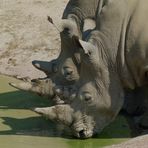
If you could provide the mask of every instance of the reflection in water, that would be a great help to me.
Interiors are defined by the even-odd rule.
[[[57,124],[54,123],[54,122],[47,120],[44,118],[39,116],[35,116],[35,117],[24,118],[18,119],[19,118],[5,117],[1,117],[2,121],[1,124],[5,125],[5,126],[9,127],[8,129],[0,131],[0,135],[20,135],[33,136],[50,137],[59,137],[68,138],[72,138],[72,136],[67,128],[66,129],[63,125]],[[23,112],[21,111],[18,115]]]

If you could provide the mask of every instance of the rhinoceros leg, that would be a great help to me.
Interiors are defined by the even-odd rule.
[[[125,94],[124,103],[123,109],[130,115],[142,115],[145,111],[145,106],[144,108],[145,102],[146,97],[147,97],[145,93],[144,88],[136,88],[133,90],[125,90]]]
[[[142,116],[140,121],[139,124],[139,125],[145,129],[148,129],[148,111],[146,111]]]
[[[53,87],[54,85],[51,79],[46,78],[44,79],[37,79],[33,80],[30,82],[22,82],[15,84],[17,83],[9,83],[10,85],[16,88],[21,90],[28,91],[36,93],[40,95],[44,95],[47,96],[52,97],[54,96]]]
[[[33,66],[38,69],[42,71],[48,76],[53,74],[57,72],[58,71],[57,64],[57,60],[53,60],[49,62],[45,61],[41,61],[35,60],[33,61],[32,62]]]

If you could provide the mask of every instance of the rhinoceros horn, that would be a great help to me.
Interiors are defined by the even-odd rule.
[[[53,84],[51,79],[43,79],[39,80],[41,79],[37,79],[35,80],[31,81],[33,82],[22,82],[15,84],[17,83],[9,83],[10,86],[11,84],[11,86],[21,90],[28,91],[36,93],[40,95],[47,95],[51,97],[54,95],[53,88],[54,84]]]
[[[62,123],[69,126],[72,122],[73,120],[72,116],[73,112],[73,111],[69,105],[65,104],[63,105],[56,105],[51,107],[39,108],[35,108],[34,110],[35,112],[44,116],[53,121],[61,122]]]
[[[77,47],[81,47],[78,49],[84,54],[88,54],[89,56],[89,53],[90,49],[94,48],[94,45],[89,42],[84,41],[78,38],[80,37],[73,35],[72,38],[75,43],[76,43]]]

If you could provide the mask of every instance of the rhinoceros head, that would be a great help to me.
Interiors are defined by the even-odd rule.
[[[75,44],[72,38],[73,35],[76,35],[81,36],[79,30],[75,21],[66,19],[67,20],[62,20],[60,27],[62,31],[60,32],[61,44],[61,50],[60,54],[57,59],[55,59],[49,62],[41,61],[34,61],[32,62],[35,67],[45,72],[47,76],[51,78],[52,80],[54,79],[59,81],[60,79],[65,85],[65,83],[77,80],[79,77],[77,66],[81,65],[80,64],[80,59],[79,54],[75,49],[74,51]]]
[[[80,50],[81,56],[81,68],[79,81],[76,82],[74,87],[76,88],[74,93],[75,93],[73,101],[68,105],[67,105],[69,109],[65,111],[63,109],[62,115],[67,115],[67,119],[65,117],[64,120],[68,120],[66,123],[70,128],[71,126],[72,131],[76,137],[81,138],[87,138],[91,137],[94,133],[98,133],[115,118],[121,107],[123,103],[123,91],[118,77],[117,72],[107,60],[106,56],[104,52],[101,47],[96,44],[94,40],[87,42],[80,40],[76,39],[77,45]],[[74,94],[69,92],[69,98]]]
[[[84,134],[83,137],[88,137],[92,135],[95,131],[99,132],[108,124],[114,119],[121,108],[123,103],[123,91],[116,67],[115,65],[109,57],[111,55],[106,55],[107,53],[102,45],[100,41],[92,38],[89,39],[88,42],[83,41],[76,38],[77,42],[77,47],[78,45],[81,53],[81,67],[80,78],[77,84],[78,92],[77,90],[77,95],[74,101],[72,102],[76,105],[73,105],[74,111],[76,107],[80,114],[81,117],[79,117],[83,123],[84,128],[81,128],[81,135],[83,130]],[[86,119],[84,118],[88,119],[89,117],[88,123]],[[91,127],[90,125],[91,122]]]
[[[40,79],[34,80],[30,83],[31,82],[24,82],[20,84],[15,84],[11,83],[11,85],[19,89],[20,89],[37,93],[41,95],[49,95],[47,96],[52,97],[54,96],[53,87],[56,85],[70,85],[77,81],[79,78],[80,57],[80,55],[77,50],[73,49],[75,48],[75,43],[72,37],[74,35],[76,35],[81,36],[80,32],[75,21],[66,19],[68,20],[62,20],[61,24],[59,28],[61,28],[60,36],[61,38],[61,51],[59,56],[58,57],[58,58],[48,62],[49,61],[40,61],[36,60],[31,63],[38,69],[44,72],[47,76],[47,78]]]

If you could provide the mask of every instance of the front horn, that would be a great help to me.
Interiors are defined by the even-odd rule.
[[[71,107],[67,104],[63,104],[65,105],[56,105],[51,107],[39,108],[35,108],[34,110],[35,112],[44,116],[53,121],[56,121],[64,124],[65,125],[69,125],[67,126],[71,125],[72,121],[73,121],[72,116],[73,111]]]

